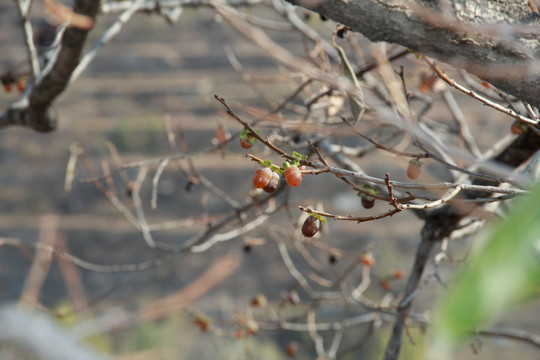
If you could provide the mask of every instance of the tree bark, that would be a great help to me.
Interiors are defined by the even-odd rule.
[[[536,95],[540,89],[540,63],[537,54],[540,44],[540,16],[529,7],[526,0],[447,0],[448,7],[444,9],[438,7],[438,0],[286,0],[289,2],[309,9],[347,26],[374,41],[384,41],[399,44],[442,61],[467,70],[512,95],[540,108],[540,98]]]
[[[0,116],[0,127],[15,125],[27,126],[41,132],[47,132],[55,130],[58,122],[56,113],[52,108],[52,104],[67,86],[72,73],[79,63],[89,30],[84,30],[74,27],[69,27],[64,34],[61,43],[61,49],[54,65],[50,72],[44,77],[42,81],[33,88],[26,104],[17,103],[10,107],[10,109]],[[73,11],[78,14],[86,15],[94,19],[99,9],[100,0],[76,0],[73,6]]]

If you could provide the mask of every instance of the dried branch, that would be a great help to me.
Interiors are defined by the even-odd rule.
[[[68,84],[70,76],[78,64],[89,30],[74,27],[70,27],[65,30],[61,43],[61,47],[54,65],[49,73],[43,78],[41,82],[33,87],[31,93],[20,100],[12,104],[9,109],[0,115],[0,128],[12,125],[18,125],[30,127],[37,131],[45,132],[55,130],[57,123],[57,117],[51,107],[56,98],[64,91]],[[93,0],[75,0],[73,8],[73,12],[94,19],[97,13],[99,6],[99,1]]]

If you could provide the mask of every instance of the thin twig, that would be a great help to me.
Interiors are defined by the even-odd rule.
[[[510,109],[504,107],[484,97],[473,91],[466,88],[455,81],[449,77],[442,71],[439,68],[432,60],[425,56],[423,56],[424,61],[432,68],[439,77],[453,87],[460,91],[485,104],[520,121],[529,125],[536,126],[538,125],[538,120],[534,120],[523,116]]]

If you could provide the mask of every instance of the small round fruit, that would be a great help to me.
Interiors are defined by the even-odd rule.
[[[202,316],[196,316],[194,320],[193,319],[193,324],[198,327],[203,332],[207,332],[209,328],[210,322],[206,317]]]
[[[521,134],[527,130],[527,126],[521,123],[517,120],[512,123],[511,130],[512,134],[516,135],[520,135]]]
[[[372,253],[370,252],[366,252],[362,257],[362,262],[364,266],[370,267],[374,265],[375,264],[375,260]]]
[[[262,166],[258,168],[257,169],[253,177],[253,183],[256,188],[264,188],[270,181],[272,177],[272,171],[271,169],[267,167]]]
[[[407,175],[410,179],[414,179],[413,180],[418,178],[421,172],[421,166],[424,164],[418,160],[414,159],[413,159],[409,161],[409,164],[407,170]]]
[[[313,237],[318,231],[320,227],[320,220],[311,214],[305,221],[302,227],[302,234],[306,237]]]
[[[26,86],[26,81],[22,80],[19,80],[17,83],[17,88],[19,92],[23,92],[25,90]]]
[[[402,279],[404,276],[404,274],[402,270],[396,270],[395,272],[394,270],[393,277],[395,279]]]
[[[240,146],[245,149],[248,149],[252,147],[252,145],[248,139],[240,139]]]
[[[265,192],[270,193],[274,192],[278,187],[279,185],[280,177],[278,173],[276,172],[272,172],[272,176],[269,182],[268,183],[263,189]]]
[[[389,280],[387,279],[382,279],[380,283],[381,287],[386,291],[390,291],[391,289],[391,284]]]
[[[287,182],[290,186],[295,187],[299,185],[302,181],[302,174],[300,170],[297,166],[291,166],[286,169],[285,174],[285,178]]]
[[[294,357],[296,354],[298,350],[298,343],[294,342],[296,341],[292,341],[288,343],[286,349],[286,354],[290,357]]]
[[[375,202],[375,199],[367,195],[362,195],[361,199],[361,203],[362,205],[365,209],[369,209],[373,207]]]

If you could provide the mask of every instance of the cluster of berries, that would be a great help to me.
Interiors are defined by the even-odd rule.
[[[279,184],[280,180],[280,170],[275,170],[270,167],[264,165],[257,168],[253,177],[253,183],[256,188],[261,188],[266,192],[270,193],[276,190]],[[298,186],[302,181],[303,175],[300,167],[294,165],[289,167],[283,172],[286,181],[289,186],[294,187]]]

